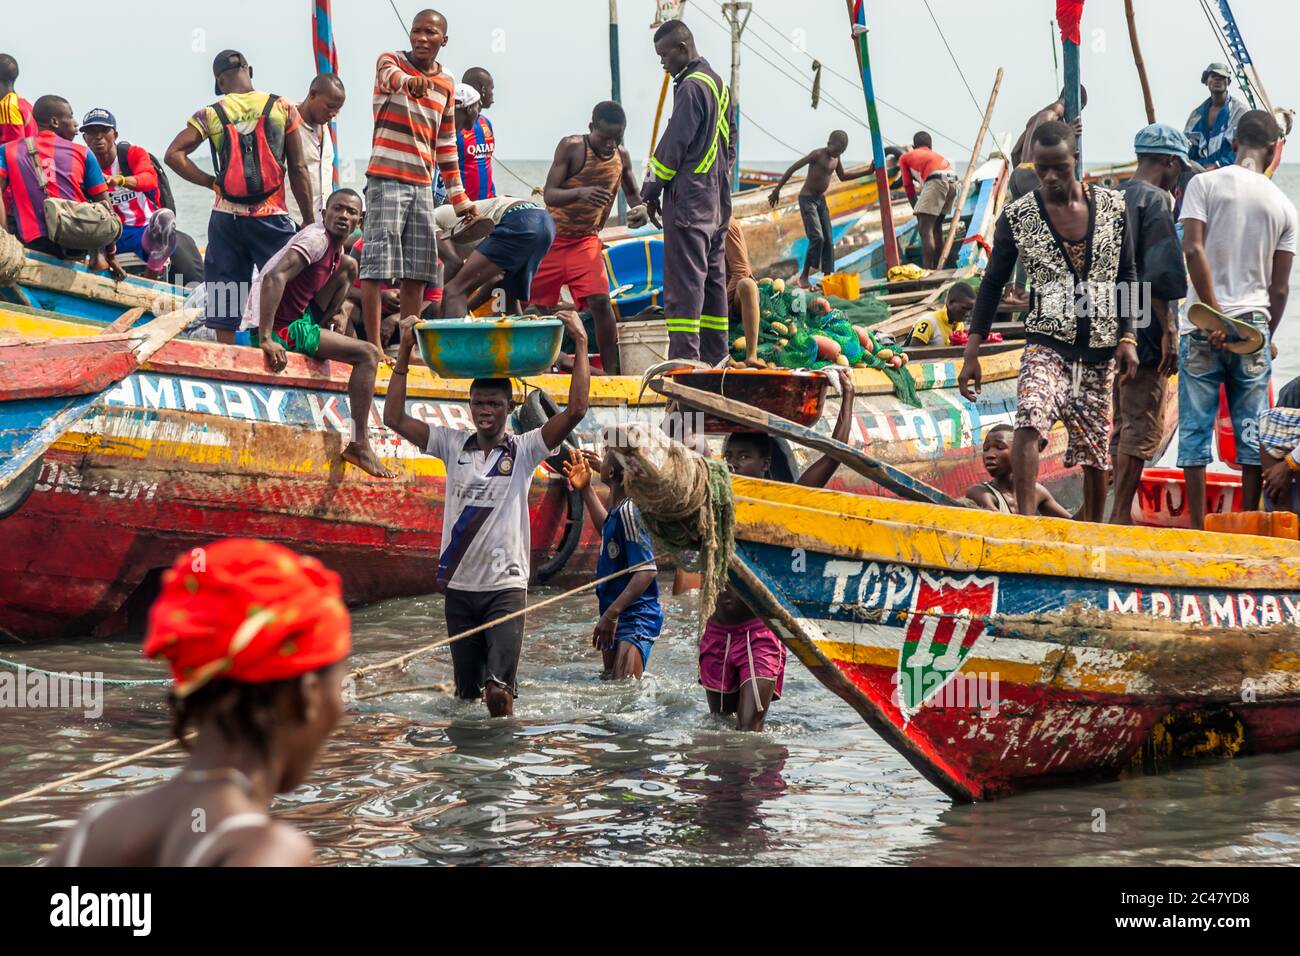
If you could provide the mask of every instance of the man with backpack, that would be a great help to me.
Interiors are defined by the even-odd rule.
[[[7,217],[12,212],[12,227],[22,244],[33,251],[64,259],[84,259],[88,252],[99,253],[116,278],[125,276],[116,260],[114,244],[121,234],[121,224],[109,204],[108,189],[101,170],[84,145],[74,142],[77,125],[69,101],[57,95],[41,96],[31,110],[39,132],[33,137],[12,140],[0,148],[0,215],[0,229],[11,230]],[[6,211],[5,198],[13,207]]]
[[[147,277],[156,279],[172,275],[192,280],[202,276],[202,264],[194,240],[186,235],[184,245],[180,244],[181,234],[176,227],[175,203],[167,177],[151,154],[142,147],[119,139],[114,115],[106,109],[96,108],[86,113],[80,126],[83,140],[98,161],[109,189],[109,199],[122,223],[122,234],[117,243],[117,254],[130,253],[142,261],[142,267],[130,262],[122,264],[127,271],[141,271]]]
[[[285,190],[286,179],[302,211],[305,226],[316,221],[309,169],[296,132],[301,121],[294,105],[282,97],[253,89],[252,69],[241,53],[226,49],[212,63],[218,102],[196,111],[165,153],[166,164],[185,180],[215,192],[208,230],[208,244],[204,259],[206,325],[215,331],[219,342],[232,345],[242,317],[255,266],[260,270],[298,231],[287,213]],[[205,139],[211,146],[215,175],[204,172],[189,157]]]

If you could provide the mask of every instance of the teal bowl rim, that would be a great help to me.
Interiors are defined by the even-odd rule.
[[[441,319],[421,320],[414,328],[418,330],[463,329],[461,330],[522,327],[547,328],[563,327],[563,321],[554,317],[512,317],[504,319]]]

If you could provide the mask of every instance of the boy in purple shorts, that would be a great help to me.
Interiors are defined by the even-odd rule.
[[[701,638],[699,653],[699,683],[705,687],[711,713],[736,714],[738,731],[761,731],[771,702],[781,697],[786,655],[783,643],[742,599],[728,587],[722,590]],[[732,474],[752,478],[772,478],[771,467],[775,449],[771,437],[761,433],[735,433],[728,436],[723,453]],[[852,422],[854,390],[849,371],[840,368],[841,403],[832,438],[847,443]],[[807,487],[821,488],[827,484],[838,466],[834,460],[824,456],[808,467],[795,483]]]

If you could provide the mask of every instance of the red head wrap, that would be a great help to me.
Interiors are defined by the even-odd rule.
[[[143,652],[146,657],[165,657],[171,664],[176,694],[183,697],[217,677],[252,683],[259,683],[296,677],[343,659],[350,650],[350,618],[342,600],[339,576],[313,558],[301,556],[280,545],[260,540],[227,539],[182,555],[164,575],[160,596],[152,607]]]

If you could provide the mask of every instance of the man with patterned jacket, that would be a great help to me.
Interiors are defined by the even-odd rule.
[[[698,53],[692,33],[679,19],[661,25],[655,36],[655,48],[665,71],[674,77],[676,85],[672,115],[652,158],[641,196],[652,218],[658,223],[662,196],[664,239],[664,307],[669,335],[669,358],[701,359],[714,365],[727,357],[728,305],[725,262],[725,238],[731,215],[730,172],[734,159],[736,130],[729,90],[718,75]]]
[[[1139,365],[1131,317],[1138,309],[1137,275],[1124,198],[1119,192],[1082,183],[1076,178],[1077,138],[1068,125],[1055,121],[1039,125],[1032,135],[1032,157],[1041,186],[1007,206],[997,224],[992,254],[978,295],[958,386],[969,401],[977,400],[981,377],[979,347],[991,328],[1005,286],[1019,257],[1031,280],[1035,294],[1026,321],[1026,344],[1019,372],[1012,465],[1019,514],[1035,514],[1039,454],[1054,423],[1063,422],[1069,436],[1065,465],[1082,465],[1085,478],[1085,500],[1079,519],[1102,521],[1110,460],[1109,441],[1116,364],[1124,383]]]

